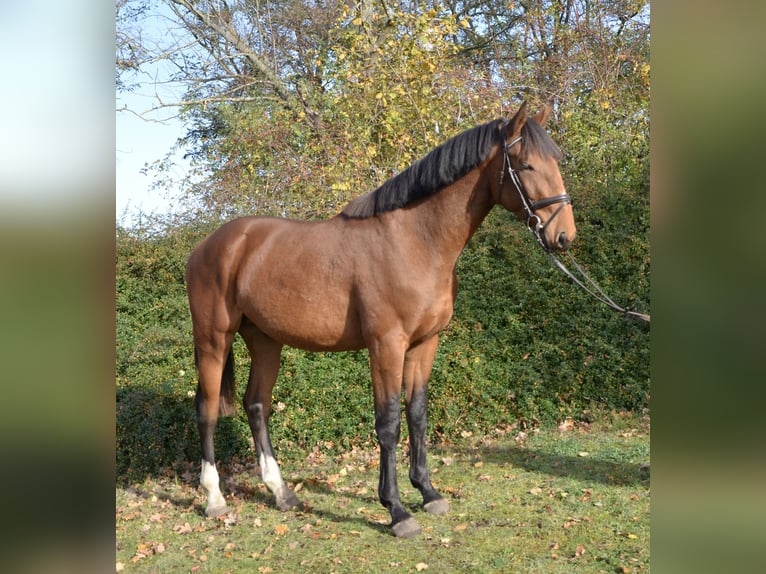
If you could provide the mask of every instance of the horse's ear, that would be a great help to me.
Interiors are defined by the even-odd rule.
[[[508,139],[511,140],[519,136],[523,127],[527,121],[528,115],[528,106],[526,101],[524,101],[519,109],[512,119],[508,123],[508,130],[507,128]]]
[[[546,105],[543,110],[537,113],[533,118],[539,125],[544,126],[549,118],[552,111],[552,107],[550,105]]]

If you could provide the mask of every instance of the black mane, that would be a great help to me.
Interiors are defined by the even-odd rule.
[[[473,128],[459,134],[414,163],[402,172],[388,180],[375,190],[352,200],[343,210],[342,214],[351,218],[365,218],[401,208],[417,200],[431,195],[453,183],[475,168],[486,159],[493,148],[500,143],[501,135],[505,132],[499,128],[505,121],[499,119]],[[530,118],[522,129],[522,156],[534,149],[542,155],[561,159],[561,152],[542,126]]]
[[[354,218],[365,218],[400,208],[412,202],[435,193],[459,179],[480,164],[499,141],[500,137],[499,126],[502,120],[496,120],[468,130],[456,136],[427,154],[399,174],[388,180],[375,190],[351,201],[343,210],[344,215]]]

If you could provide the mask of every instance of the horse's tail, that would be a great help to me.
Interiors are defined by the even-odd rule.
[[[234,360],[233,349],[230,349],[227,358],[223,371],[220,389],[219,416],[230,416],[234,414],[236,403],[236,386],[234,374]],[[195,345],[194,353],[195,363],[199,367],[198,358],[198,352]]]

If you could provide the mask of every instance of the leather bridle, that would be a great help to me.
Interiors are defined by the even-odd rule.
[[[516,170],[511,165],[509,154],[509,149],[522,140],[522,135],[508,143],[504,132],[504,165],[500,175],[500,193],[502,193],[504,176],[506,170],[520,197],[524,214],[523,218],[526,225],[534,234],[537,240],[546,252],[550,251],[544,233],[546,228],[566,205],[572,205],[572,198],[566,193],[532,202],[526,193]],[[561,204],[549,219],[544,223],[535,211],[557,203]]]
[[[507,169],[510,178],[519,194],[524,212],[524,220],[528,227],[534,234],[539,243],[557,266],[579,286],[596,299],[613,309],[629,317],[643,322],[650,323],[650,315],[628,310],[618,305],[591,279],[574,259],[570,251],[568,254],[571,262],[575,267],[581,278],[576,277],[556,256],[547,245],[544,234],[545,228],[558,214],[565,205],[572,205],[572,198],[566,193],[532,202],[525,192],[517,172],[511,165],[509,154],[509,149],[522,140],[521,135],[510,142],[504,144],[504,165],[500,175],[500,194],[502,194],[504,175]],[[545,224],[535,211],[557,203],[562,203]],[[506,132],[507,128],[506,123],[503,139],[507,142]],[[534,225],[529,223],[534,219]],[[586,284],[591,285],[590,289]]]

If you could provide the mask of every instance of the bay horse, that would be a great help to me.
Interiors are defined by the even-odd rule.
[[[545,250],[566,251],[576,234],[571,204],[558,165],[562,153],[543,127],[551,109],[529,118],[525,101],[511,120],[495,120],[460,133],[371,192],[352,200],[338,215],[323,221],[301,221],[270,217],[246,217],[230,221],[204,239],[190,254],[186,276],[199,381],[195,400],[202,455],[200,482],[207,494],[206,516],[217,516],[227,511],[215,463],[213,435],[218,416],[231,414],[236,401],[231,344],[239,332],[251,356],[251,366],[243,403],[256,446],[262,478],[282,511],[301,504],[283,480],[270,439],[268,427],[273,389],[278,375],[283,344],[315,352],[368,349],[373,387],[376,435],[380,446],[379,500],[390,512],[393,535],[406,538],[419,534],[420,527],[401,502],[397,483],[395,450],[400,436],[402,388],[410,443],[410,481],[422,494],[425,512],[444,515],[450,506],[430,482],[426,456],[427,388],[440,332],[451,319],[457,286],[455,266],[461,252],[492,207],[498,203],[527,223]]]

